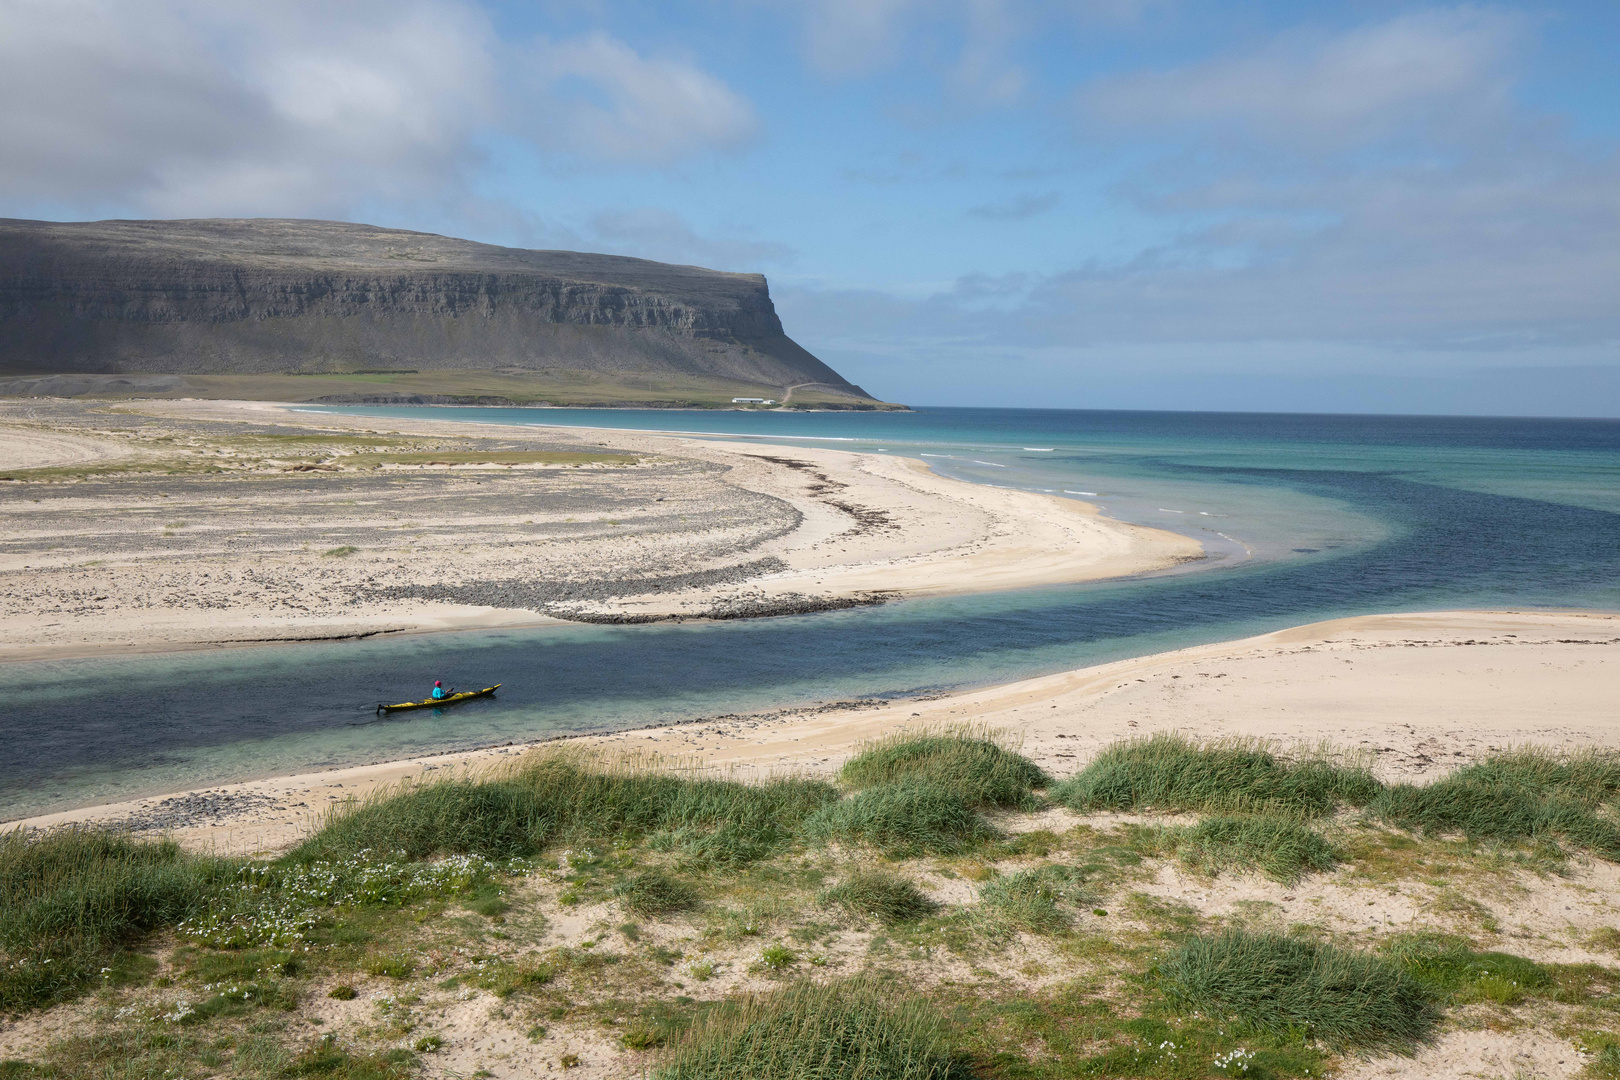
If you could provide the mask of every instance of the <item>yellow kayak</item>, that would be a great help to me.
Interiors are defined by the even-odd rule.
[[[390,705],[378,703],[377,712],[385,713],[458,704],[475,698],[492,697],[502,684],[498,684],[479,690],[454,693],[438,699],[431,698],[420,701],[414,701]]]

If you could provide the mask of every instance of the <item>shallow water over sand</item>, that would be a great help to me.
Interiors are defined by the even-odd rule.
[[[0,816],[8,817],[223,781],[487,744],[860,696],[895,696],[1006,680],[1343,615],[1396,610],[1513,606],[1620,608],[1620,422],[1059,412],[1030,410],[929,410],[911,414],[807,414],[475,409],[342,409],[350,413],[705,432],[920,456],[950,476],[1086,498],[1123,519],[1186,531],[1225,556],[1205,569],[1135,581],[922,601],[803,617],[709,625],[545,628],[110,659],[28,663],[0,666],[0,690],[12,706],[0,719]],[[370,708],[413,692],[438,675],[461,687],[505,682],[499,699],[377,722]]]

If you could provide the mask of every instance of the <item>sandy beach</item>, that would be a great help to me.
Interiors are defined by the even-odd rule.
[[[1111,521],[1084,503],[951,481],[906,458],[597,430],[554,431],[303,415],[254,403],[146,402],[109,409],[56,403],[0,406],[0,508],[8,529],[0,560],[0,658],[22,659],[553,622],[755,617],[924,595],[1095,580],[1168,568],[1201,554],[1189,538]],[[571,750],[704,776],[756,780],[790,774],[829,778],[864,742],[898,732],[965,727],[1005,738],[1057,780],[1073,775],[1112,742],[1161,733],[1258,740],[1279,749],[1326,748],[1369,763],[1380,780],[1430,782],[1489,754],[1530,745],[1558,752],[1620,748],[1620,613],[1512,610],[1396,613],[1341,619],[951,694],[888,701],[832,702],[566,740]],[[1148,859],[1091,919],[1111,936],[1161,933],[1165,919],[1313,935],[1370,949],[1397,933],[1445,932],[1546,965],[1610,965],[1620,867],[1597,858],[1573,857],[1554,872],[1431,837],[1415,870],[1375,844],[1402,838],[1346,815],[1321,827],[1371,852],[1289,884],[1250,873],[1206,873],[1165,854]],[[14,821],[27,830],[86,824],[175,839],[195,852],[269,856],[289,849],[352,800],[450,777],[482,778],[536,749],[513,745],[217,786]],[[639,1076],[648,1061],[611,1029],[567,1021],[540,1040],[494,996],[443,987],[421,991],[442,1042],[425,1075],[546,1076],[567,1058],[576,1077]],[[1413,1055],[1342,1059],[1335,1076],[1358,1077],[1577,1076],[1585,1062],[1557,1016],[1509,1027],[1470,1012]],[[918,986],[939,988],[993,981],[1030,995],[1054,991],[1086,965],[1047,938],[1025,934],[977,960],[957,951],[897,956],[877,929],[821,927],[828,971],[861,971],[874,957]],[[512,947],[574,956],[608,941],[623,913],[609,900],[577,905],[543,875],[520,890],[528,921]],[[723,942],[691,917],[634,929],[636,950],[705,950],[704,999],[772,988],[752,937]],[[1081,847],[1183,823],[1173,816],[1075,812],[1056,805],[991,816],[1012,842],[1026,833]],[[1015,855],[1003,867],[929,857],[897,863],[933,899],[971,913],[984,901],[976,882],[1022,866]],[[376,979],[354,1001],[311,997],[293,1023],[376,1042],[375,1016],[393,1007],[393,983]],[[0,1056],[38,1054],[88,1003],[0,1025]],[[446,952],[433,967],[459,971],[464,960]]]
[[[833,609],[899,597],[1074,583],[1151,572],[1202,557],[1199,543],[1179,534],[1112,521],[1081,501],[958,482],[900,456],[792,449],[594,429],[553,429],[314,415],[266,404],[179,401],[99,406],[59,401],[0,405],[0,577],[0,659],[20,659],[572,621],[617,622],[750,617]]]
[[[1160,732],[1180,732],[1196,738],[1245,737],[1291,746],[1324,743],[1372,754],[1383,779],[1432,779],[1479,755],[1530,743],[1557,749],[1620,748],[1620,718],[1613,703],[1620,680],[1620,613],[1463,611],[1367,616],[1306,625],[1252,638],[1158,654],[930,699],[821,705],[762,714],[729,716],[569,740],[582,748],[634,755],[656,754],[685,769],[750,779],[786,771],[828,776],[864,741],[910,727],[971,724],[1012,733],[1027,755],[1058,778],[1071,774],[1111,741]],[[304,836],[329,806],[388,785],[478,772],[523,754],[526,746],[501,747],[248,782],[31,818],[21,823],[28,828],[99,821],[170,832],[189,845],[241,854],[279,851]]]
[[[582,751],[660,760],[685,773],[751,779],[790,773],[830,776],[863,741],[901,730],[965,724],[1001,732],[1056,778],[1071,775],[1111,741],[1163,732],[1267,740],[1280,749],[1328,745],[1370,760],[1381,779],[1430,781],[1491,752],[1529,745],[1564,751],[1620,747],[1613,689],[1620,684],[1620,614],[1516,611],[1457,611],[1370,616],[1332,621],[924,700],[850,704],[703,719],[686,724],[571,740]],[[1146,912],[1159,903],[1190,918],[1274,929],[1308,926],[1313,933],[1376,944],[1384,935],[1428,931],[1462,934],[1541,964],[1608,964],[1620,868],[1599,859],[1578,859],[1554,875],[1508,864],[1481,870],[1370,871],[1354,863],[1292,885],[1242,873],[1212,877],[1165,858],[1139,877],[1130,902]],[[505,747],[258,781],[30,819],[29,828],[91,823],[171,835],[197,851],[270,854],[288,848],[349,799],[448,777],[477,777],[521,757],[528,747]],[[1414,1055],[1346,1059],[1335,1075],[1346,1077],[1576,1076],[1585,1064],[1576,1044],[1538,1027],[1493,1027],[1484,1015],[1452,1026]],[[513,1077],[545,1073],[560,1047],[581,1060],[580,1077],[629,1077],[641,1064],[609,1036],[571,1029],[542,1048],[526,1041],[501,1010],[445,1005],[436,1021],[452,1040],[434,1075],[490,1065]],[[1080,836],[1166,821],[1162,818],[1051,809],[1033,816],[1003,815],[1001,828]],[[1036,938],[1019,942],[995,965],[1030,994],[1056,985],[1073,964]],[[572,910],[538,898],[549,948],[587,947],[614,916],[611,908]],[[911,860],[905,866],[932,896],[961,904],[975,899],[947,863]],[[705,993],[735,993],[772,985],[753,972],[745,946],[708,953],[735,973],[715,980]],[[906,968],[920,983],[981,978],[984,971],[949,956]],[[22,1053],[39,1045],[49,1029],[31,1020],[0,1031],[0,1048]],[[858,966],[879,939],[845,932],[829,963]],[[315,1008],[323,1023],[356,1024],[366,1016],[327,1005]]]

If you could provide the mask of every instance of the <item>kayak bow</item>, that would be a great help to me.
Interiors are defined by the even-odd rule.
[[[405,702],[391,705],[379,703],[376,711],[380,713],[387,713],[456,704],[476,698],[492,697],[502,684],[497,684],[480,690],[454,693],[439,699],[430,698],[421,701]]]

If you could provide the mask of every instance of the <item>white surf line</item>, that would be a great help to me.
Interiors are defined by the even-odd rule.
[[[1022,447],[1023,451],[1038,452],[1053,452],[1055,448]]]
[[[1003,464],[995,463],[974,459],[970,459],[974,463],[988,466],[1005,468],[1007,466]]]
[[[1094,492],[1070,490],[1071,489],[1063,489],[1064,493],[1093,497],[1097,497],[1100,493]]]

